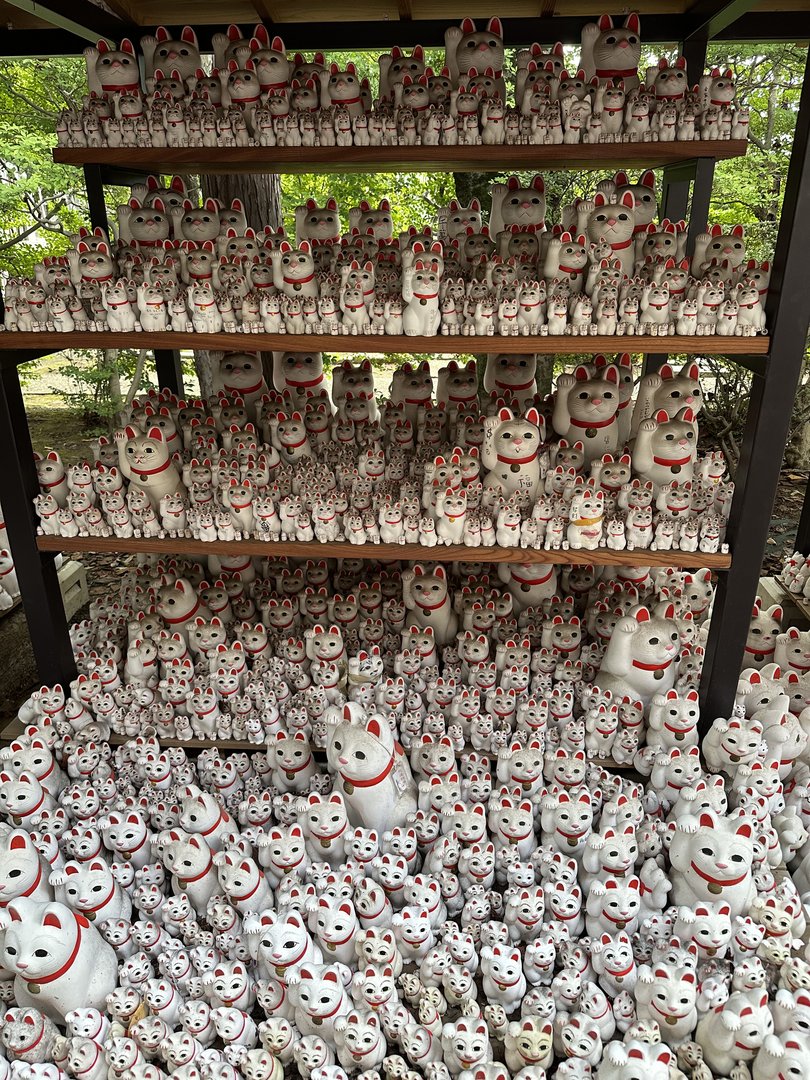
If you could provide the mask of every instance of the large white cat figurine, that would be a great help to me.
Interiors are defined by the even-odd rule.
[[[161,427],[152,427],[145,435],[128,426],[115,434],[120,470],[129,481],[130,489],[143,491],[149,498],[155,510],[159,509],[163,495],[178,493],[185,494],[186,490],[170,454]]]
[[[644,606],[631,609],[629,614],[617,620],[595,681],[596,686],[611,692],[618,699],[626,695],[648,706],[654,694],[664,694],[675,685],[680,651],[680,637],[673,604],[658,604],[652,612]]]
[[[619,443],[619,415],[620,397],[618,368],[612,365],[600,368],[593,377],[585,366],[578,366],[572,374],[561,374],[557,380],[557,390],[553,415],[553,426],[558,435],[572,443],[581,442],[584,447],[586,464],[616,451]]]
[[[499,487],[506,498],[517,492],[524,492],[534,500],[540,483],[540,468],[539,455],[544,439],[545,423],[535,408],[529,408],[524,416],[515,416],[511,409],[502,407],[495,416],[487,418],[485,426],[485,439],[482,451],[482,462],[488,470],[484,480],[485,487]]]
[[[375,829],[381,834],[387,830],[405,825],[407,815],[416,811],[416,788],[407,758],[397,742],[386,720],[373,717],[365,721],[352,722],[352,709],[347,706],[344,710],[343,719],[331,729],[327,749],[327,760],[335,778],[336,790],[343,795],[349,819],[354,826]]]

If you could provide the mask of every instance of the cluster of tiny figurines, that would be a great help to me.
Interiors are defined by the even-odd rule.
[[[365,200],[348,211],[349,231],[344,234],[337,202],[329,197],[321,207],[311,198],[295,210],[297,247],[278,228],[252,229],[239,199],[226,208],[211,198],[195,207],[182,179],[175,177],[167,187],[154,177],[134,190],[128,203],[119,207],[117,246],[102,229],[79,231],[65,255],[43,259],[32,278],[10,277],[5,288],[5,329],[26,331],[83,330],[328,334],[533,336],[667,334],[749,336],[765,332],[765,307],[771,264],[747,258],[742,225],[725,230],[717,224],[696,236],[692,256],[686,256],[687,223],[657,220],[655,177],[649,170],[632,183],[623,171],[599,183],[593,197],[563,206],[561,223],[547,229],[545,184],[537,174],[524,186],[516,176],[492,185],[488,225],[477,198],[465,206],[454,200],[440,209],[438,240],[430,227],[395,234],[389,201],[372,208]]]
[[[428,65],[420,45],[407,54],[397,47],[379,57],[379,93],[375,100],[368,78],[361,78],[354,63],[328,65],[320,52],[309,62],[300,53],[288,58],[283,41],[259,24],[248,38],[235,26],[214,37],[214,68],[206,74],[193,29],[185,27],[177,41],[163,28],[141,40],[144,81],[133,44],[127,39],[115,50],[103,41],[85,50],[90,93],[78,107],[62,110],[56,128],[60,147],[291,147],[338,146],[523,145],[748,139],[749,109],[738,104],[732,71],[712,68],[690,87],[683,56],[670,65],[664,58],[639,77],[640,20],[632,13],[619,28],[608,15],[583,27],[580,65],[572,74],[566,70],[561,42],[547,49],[536,43],[517,52],[513,104],[508,103],[501,19],[494,18],[480,31],[471,19],[447,30],[444,68],[436,71]]]
[[[452,588],[441,567],[382,572],[359,560],[298,566],[269,558],[241,593],[202,581],[207,569],[187,562],[149,561],[71,629],[80,673],[69,688],[42,686],[19,710],[25,733],[2,752],[0,962],[5,970],[0,1075],[18,1080],[164,1080],[281,1080],[288,1065],[307,1079],[432,1080],[636,1080],[640,1065],[653,1080],[670,1080],[674,1068],[695,1080],[742,1075],[774,1080],[810,1065],[808,966],[801,956],[808,888],[808,709],[787,696],[785,675],[773,664],[743,671],[732,717],[714,721],[698,751],[696,614],[704,617],[711,584],[661,570],[638,587],[616,583],[626,603],[597,665],[565,663],[553,674],[543,636],[588,620],[606,594],[594,580],[573,598],[553,597],[513,618],[520,589],[506,580],[474,604],[480,567],[461,568]],[[217,656],[270,726],[260,750],[228,754],[211,743],[194,759],[183,746],[163,749],[155,730],[157,703],[188,669],[201,685],[189,709],[214,741],[204,717],[230,696]],[[240,620],[255,591],[291,608],[297,629],[259,623],[263,646]],[[630,731],[642,784],[599,765],[611,726],[616,747]],[[672,633],[683,647],[660,681],[640,659]],[[142,727],[117,749],[104,739],[113,714],[140,717]],[[780,660],[797,665],[798,630],[777,634]],[[325,630],[317,610],[320,595],[333,601],[336,626]],[[750,629],[763,631],[782,616],[755,609]],[[199,621],[226,629],[220,646],[199,634]],[[316,680],[330,665],[338,669],[338,685],[325,688]],[[475,621],[491,602],[493,621],[479,634]],[[342,623],[347,602],[356,604],[357,624]],[[504,737],[486,740],[486,718]]]
[[[734,491],[722,453],[697,454],[697,421],[703,398],[696,363],[676,372],[669,365],[642,379],[634,402],[631,358],[625,353],[614,365],[602,357],[558,377],[556,396],[547,403],[537,393],[534,356],[492,356],[487,363],[482,400],[475,360],[461,367],[455,360],[440,369],[435,391],[428,363],[401,366],[393,375],[390,401],[378,407],[371,363],[345,361],[333,369],[330,398],[320,354],[277,354],[274,390],[268,390],[257,355],[224,353],[220,361],[217,398],[187,402],[164,390],[133,401],[128,427],[98,442],[95,460],[66,466],[55,452],[36,456],[42,493],[35,500],[42,533],[61,536],[190,537],[205,541],[246,539],[399,544],[489,546],[553,550],[583,549],[724,551],[725,526]]]

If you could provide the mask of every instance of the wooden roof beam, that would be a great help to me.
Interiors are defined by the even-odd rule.
[[[684,15],[684,19],[691,26],[684,40],[700,38],[711,40],[717,37],[755,6],[757,0],[697,0]]]
[[[101,37],[112,43],[117,43],[124,37],[139,33],[139,27],[130,20],[124,20],[92,3],[88,0],[72,0],[66,5],[63,0],[6,0],[9,5],[33,15],[47,22],[54,27],[87,41],[94,43]]]
[[[260,21],[269,27],[276,21],[276,18],[271,3],[267,0],[251,0],[251,3]]]

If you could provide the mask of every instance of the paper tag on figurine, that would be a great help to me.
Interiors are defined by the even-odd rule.
[[[397,754],[392,771],[393,783],[399,795],[407,790],[411,782],[407,767],[403,756]]]

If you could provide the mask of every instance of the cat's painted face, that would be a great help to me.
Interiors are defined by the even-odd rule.
[[[329,94],[333,104],[356,104],[355,99],[359,99],[361,95],[360,79],[354,64],[350,62],[343,71],[335,63],[331,64],[328,85]]]
[[[543,178],[539,175],[534,176],[528,187],[522,187],[517,177],[510,177],[507,183],[507,190],[503,197],[501,210],[504,227],[509,228],[513,225],[524,227],[531,225],[539,227],[544,223],[546,211],[545,189]]]
[[[632,13],[625,18],[624,26],[616,26],[611,16],[603,15],[598,22],[599,35],[593,42],[593,53],[595,74],[599,77],[620,72],[622,77],[628,77],[636,73],[640,59],[641,50],[640,21],[637,13]]]
[[[490,68],[496,72],[502,72],[504,65],[504,46],[500,18],[491,18],[485,30],[477,30],[474,22],[470,19],[465,19],[461,25],[462,34],[455,47],[455,63],[462,76],[474,68],[480,72]]]
[[[101,243],[92,250],[88,249],[84,243],[80,242],[78,246],[79,255],[78,264],[82,280],[95,283],[109,281],[114,271],[114,265],[106,243]]]
[[[328,968],[319,974],[316,969],[303,965],[300,970],[300,981],[296,989],[297,1000],[308,1015],[314,1017],[328,1017],[336,1010],[343,998],[344,993],[342,984],[334,968]]]
[[[697,434],[690,410],[680,409],[675,419],[665,419],[665,414],[661,412],[657,429],[652,434],[651,442],[654,456],[677,461],[694,454],[696,448]]]
[[[181,237],[190,241],[201,242],[208,240],[213,240],[219,235],[220,227],[218,206],[214,200],[207,200],[203,207],[193,207],[190,202],[184,208],[183,212],[176,221],[176,232]]]
[[[177,71],[183,81],[195,77],[196,70],[202,66],[196,35],[190,27],[184,26],[178,39],[174,39],[164,27],[158,27],[156,33],[157,42],[152,57],[151,72],[159,68],[165,71]]]
[[[376,210],[372,208],[368,202],[364,200],[360,202],[358,209],[357,226],[363,236],[371,232],[375,239],[389,240],[393,234],[393,225],[390,205],[387,199],[383,199]]]
[[[478,263],[481,258],[487,259],[494,251],[495,245],[485,226],[479,231],[473,231],[468,227],[464,235],[463,250],[463,256],[465,261],[470,264]]]
[[[336,239],[340,234],[341,225],[336,201],[330,197],[324,207],[318,207],[314,200],[308,200],[300,215],[300,223],[297,227],[298,239],[304,238],[324,241]]]
[[[604,368],[598,375],[590,378],[586,369],[582,367],[575,370],[576,383],[568,394],[568,408],[572,417],[583,422],[603,422],[616,414],[620,401],[617,369],[613,367]]]
[[[105,40],[99,41],[97,47],[98,54],[94,64],[95,74],[103,92],[119,94],[123,91],[140,90],[140,77],[138,61],[131,41],[124,39],[119,49],[110,48]]]
[[[635,225],[634,195],[628,191],[615,203],[608,203],[599,191],[593,200],[596,204],[595,209],[589,214],[587,229],[590,240],[597,243],[603,242],[612,246],[623,244],[633,236]]]
[[[659,69],[654,80],[654,92],[657,100],[666,104],[682,100],[689,88],[685,62],[681,56],[671,67],[665,59],[659,60]]]

